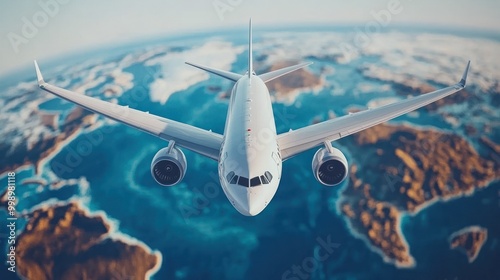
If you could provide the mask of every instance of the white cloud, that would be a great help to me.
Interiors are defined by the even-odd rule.
[[[243,52],[244,47],[234,47],[231,43],[218,41],[213,41],[192,49],[180,52],[170,52],[160,57],[153,58],[145,63],[148,66],[157,65],[161,65],[162,73],[162,77],[155,79],[150,86],[151,95],[151,100],[165,104],[171,95],[180,91],[185,90],[191,86],[208,79],[209,77],[208,73],[184,64],[185,61],[191,61],[197,63],[224,70],[231,70],[232,64],[236,61],[237,55]]]

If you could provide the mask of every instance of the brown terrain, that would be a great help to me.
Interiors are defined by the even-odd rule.
[[[35,169],[35,173],[38,174],[38,166],[41,161],[53,152],[58,149],[62,142],[69,138],[79,131],[83,127],[88,126],[93,124],[95,115],[91,112],[79,107],[75,107],[71,113],[67,117],[64,122],[59,128],[60,132],[55,136],[46,138],[35,143],[30,148],[28,145],[24,146],[19,146],[19,148],[13,152],[7,153],[10,148],[7,144],[0,144],[0,153],[5,155],[0,160],[0,174],[9,171],[14,170],[22,166],[29,165],[33,165]],[[34,111],[33,114],[39,114],[42,120],[42,124],[50,128],[54,129],[54,122],[53,118],[57,118],[57,114],[52,117],[45,113]]]
[[[293,102],[297,93],[306,90],[314,90],[324,86],[324,80],[316,76],[305,68],[303,68],[273,80],[267,83],[270,93],[274,94],[278,100],[285,100]],[[299,62],[293,61],[283,61],[274,64],[270,67],[259,72],[264,73],[277,70],[279,69],[297,64]],[[291,94],[291,98],[287,96]]]
[[[297,95],[304,91],[309,90],[313,91],[321,88],[325,85],[325,81],[321,78],[316,76],[306,68],[302,68],[266,83],[270,93],[278,100],[290,103],[294,102]],[[298,64],[298,61],[282,61],[272,65],[269,67],[258,70],[258,73],[265,73]],[[207,86],[206,89],[209,92],[219,92],[218,99],[229,99],[231,93],[231,89],[220,92],[221,88],[215,85],[213,86]]]
[[[355,231],[367,239],[369,243],[376,251],[380,251],[385,259],[395,262],[399,266],[408,267],[414,265],[414,261],[409,252],[409,248],[399,230],[400,218],[400,211],[394,206],[386,202],[378,201],[371,196],[372,187],[356,177],[357,169],[357,165],[351,165],[350,178],[348,189],[343,193],[344,198],[341,204],[341,209]]]
[[[109,238],[110,226],[99,216],[89,216],[74,203],[66,205],[50,207],[37,210],[29,214],[29,219],[24,231],[17,237],[16,248],[18,273],[28,279],[145,279],[148,272],[155,268],[160,260],[157,256],[149,252],[142,246],[129,244]]]
[[[482,247],[487,239],[487,229],[476,226],[472,226],[461,230],[451,235],[450,240],[450,248],[454,249],[458,249],[466,254],[468,258],[469,263],[472,263],[477,257]]]
[[[498,155],[500,155],[500,144],[497,144],[495,143],[490,139],[484,136],[483,135],[480,139],[481,143],[488,147],[494,153]]]
[[[407,126],[382,124],[353,135],[352,138],[343,142],[347,146],[351,145],[350,150],[355,152],[354,157],[358,159],[359,166],[352,165],[348,187],[343,191],[339,204],[340,209],[346,216],[354,231],[365,237],[370,245],[387,259],[399,266],[413,266],[413,260],[400,229],[401,213],[415,213],[433,201],[453,198],[473,193],[477,189],[486,187],[491,181],[500,178],[500,163],[489,156],[485,158],[481,157],[468,142],[459,136],[432,130],[421,130]]]

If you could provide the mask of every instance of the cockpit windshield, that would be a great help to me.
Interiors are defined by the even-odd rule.
[[[264,184],[268,184],[272,181],[273,177],[271,173],[267,170],[263,175],[257,176],[256,176],[250,179],[246,177],[236,175],[235,171],[231,171],[226,175],[226,179],[229,184],[237,184],[244,187],[255,187]]]

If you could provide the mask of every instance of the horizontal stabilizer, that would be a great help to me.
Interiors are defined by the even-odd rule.
[[[234,73],[227,71],[217,69],[192,63],[188,62],[184,62],[187,64],[200,69],[219,76],[235,82],[239,80],[242,76],[242,75]]]
[[[303,63],[293,66],[287,67],[260,75],[258,76],[265,82],[267,82],[287,74],[289,73],[305,67],[312,64],[312,62],[305,62],[307,63]]]

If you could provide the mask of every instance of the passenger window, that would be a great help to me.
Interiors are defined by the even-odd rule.
[[[240,178],[239,176],[238,184],[245,187],[249,187],[249,179],[245,177],[241,176]]]
[[[229,183],[234,176],[236,174],[232,171],[228,173],[226,177],[226,178]]]
[[[269,180],[267,181],[271,182],[273,177],[271,173],[268,171],[266,171],[264,175],[265,175],[265,177]]]
[[[260,182],[259,176],[257,176],[253,178],[250,181],[250,186],[252,187],[256,186],[261,185],[261,180]]]
[[[265,176],[261,175],[260,178],[263,184],[269,184],[269,182]]]

